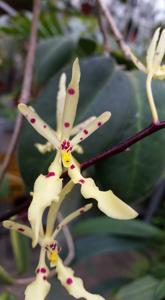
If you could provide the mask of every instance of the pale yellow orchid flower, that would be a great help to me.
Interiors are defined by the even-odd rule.
[[[60,78],[59,83],[59,89],[57,95],[57,101],[56,118],[57,128],[55,132],[59,140],[61,139],[63,130],[62,131],[63,125],[62,121],[64,108],[65,107],[66,89],[66,75],[67,74],[63,73]],[[47,152],[51,152],[51,151],[56,149],[56,147],[49,141],[44,144],[36,143],[35,145],[38,150],[43,154]],[[97,117],[93,116],[91,117],[90,117],[86,120],[73,127],[71,131],[71,136],[73,136],[75,135],[87,125]],[[81,146],[80,145],[76,145],[73,150],[80,154],[84,153],[83,152],[83,150]]]
[[[54,225],[56,218],[57,212],[66,194],[70,191],[73,185],[70,181],[64,188],[61,193],[60,197],[60,201],[54,203],[53,212],[49,211],[47,223],[47,228],[45,234],[41,228],[39,235],[39,244],[41,248],[39,261],[38,265],[36,269],[36,278],[27,287],[25,291],[25,300],[31,300],[33,299],[44,300],[48,294],[50,290],[51,286],[48,281],[49,269],[45,261],[47,255],[47,257],[51,268],[55,268],[56,270],[57,277],[61,283],[65,288],[69,294],[77,299],[83,298],[89,300],[105,300],[102,296],[94,294],[89,293],[85,288],[82,280],[74,275],[74,271],[70,268],[65,266],[62,260],[59,255],[59,253],[61,250],[58,243],[56,239],[59,233],[63,227],[70,222],[83,213],[87,212],[92,206],[92,204],[88,204],[72,213],[65,218],[54,229]],[[29,227],[25,225],[8,220],[3,222],[3,226],[11,230],[14,230],[26,236],[31,239],[34,239],[34,235],[33,230]]]
[[[147,93],[149,104],[153,119],[154,124],[155,123],[159,122],[159,120],[158,115],[153,96],[151,87],[151,83],[152,79],[157,79],[161,80],[165,79],[165,65],[161,65],[165,52],[165,29],[161,31],[161,28],[157,28],[154,34],[150,44],[147,51],[146,62],[146,66],[141,62],[138,59],[128,47],[128,52],[133,62],[136,66],[138,69],[147,74],[147,78],[146,85]]]
[[[70,140],[73,128],[73,124],[75,119],[79,95],[80,68],[78,59],[76,59],[73,64],[72,73],[72,77],[66,93],[61,90],[60,93],[65,96],[65,101],[62,97],[62,108],[60,113],[60,105],[58,105],[58,116],[60,116],[59,126],[60,130],[56,132],[52,129],[42,120],[32,108],[27,106],[24,104],[19,104],[18,107],[21,113],[26,117],[28,121],[34,128],[38,132],[50,143],[54,146],[61,158],[64,167],[68,169],[68,174],[74,183],[78,183],[82,186],[81,191],[85,198],[94,198],[98,203],[98,208],[108,216],[119,219],[131,219],[137,217],[137,212],[130,207],[113,194],[112,191],[102,192],[97,188],[93,180],[89,178],[84,178],[81,174],[77,163],[73,157],[72,153],[77,145],[83,141],[110,119],[111,113],[107,111],[103,113],[98,117],[90,121],[86,126],[79,130],[75,136]]]

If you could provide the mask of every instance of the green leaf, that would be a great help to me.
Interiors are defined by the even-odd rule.
[[[0,294],[0,300],[17,300],[17,297],[15,295],[11,294],[8,292],[4,292]]]
[[[13,230],[10,232],[11,238],[12,248],[14,253],[16,265],[17,271],[20,273],[22,273],[26,271],[28,266],[29,260],[29,243],[28,239],[20,234]]]
[[[100,57],[93,57],[81,61],[81,71],[80,98],[76,122],[81,121],[92,115],[98,115],[107,110],[112,112],[111,120],[82,143],[86,154],[77,156],[78,160],[81,162],[109,148],[145,127],[151,122],[151,115],[149,110],[145,93],[145,75],[134,71],[130,73],[115,70],[113,62],[110,58]],[[107,189],[111,188],[119,197],[126,201],[130,201],[145,197],[151,193],[154,186],[162,177],[164,172],[165,158],[163,145],[165,141],[165,137],[163,129],[132,146],[131,150],[112,157],[96,165],[94,176],[97,181],[101,184],[100,188]],[[37,175],[45,171],[54,154],[40,155],[34,147],[34,143],[45,141],[26,123],[22,131],[19,153],[19,160],[22,175],[29,189],[31,189]],[[56,96],[58,85],[59,75],[56,75],[48,84],[42,93],[34,103],[34,107],[41,116],[55,129],[55,105],[54,100]],[[163,120],[164,114],[164,103],[165,83],[154,81],[153,89],[160,116]],[[70,74],[71,66],[65,70],[67,74]]]
[[[96,217],[94,218],[93,218],[78,222],[78,224],[74,225],[73,230],[74,234],[78,235],[95,234],[108,234],[125,236],[137,238],[143,238],[147,239],[160,236],[164,233],[159,229],[154,226],[138,220],[118,220],[112,219],[105,217]]]
[[[76,44],[76,40],[75,36],[71,35],[66,35],[68,36],[58,36],[51,38],[46,39],[41,41],[38,46],[36,54],[35,71],[35,76],[37,83],[42,84],[52,77],[55,74],[63,67],[65,66],[68,61],[72,58],[75,48]]]
[[[146,244],[145,241],[138,241],[134,239],[119,238],[115,237],[111,237],[104,235],[100,236],[92,236],[80,238],[76,241],[76,251],[77,255],[76,259],[78,260],[87,259],[87,258],[105,254],[106,253],[126,251],[129,251],[135,249],[139,249],[145,247]]]
[[[155,291],[155,299],[158,300],[163,300],[165,297],[165,279],[164,279],[160,281]]]
[[[0,265],[0,284],[13,284],[14,282],[14,280],[10,274]]]
[[[117,294],[116,295],[116,299],[121,300],[159,300],[156,298],[154,298],[155,288],[157,287],[158,283],[158,282],[154,277],[148,276],[146,276],[144,277],[134,281],[131,283],[121,288]]]
[[[10,191],[9,181],[7,177],[5,176],[3,180],[0,185],[0,198],[7,197],[9,195]]]

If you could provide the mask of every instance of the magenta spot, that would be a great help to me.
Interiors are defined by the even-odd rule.
[[[69,96],[70,95],[74,95],[75,94],[75,90],[73,88],[69,88],[68,91]]]
[[[44,128],[48,127],[44,124],[43,127]]]
[[[36,274],[40,273],[40,269],[38,268],[36,272],[38,273]]]
[[[46,269],[45,268],[41,268],[41,273],[46,273]]]
[[[88,134],[88,130],[85,129],[83,130],[84,134],[88,135],[86,134]]]
[[[80,179],[79,182],[79,183],[84,184],[85,182],[85,180],[84,179]]]
[[[43,276],[43,280],[47,280],[47,276]]]
[[[48,178],[49,177],[55,176],[55,172],[47,172],[49,173],[45,176]]]
[[[36,121],[36,119],[35,118],[31,118],[30,121],[33,125]]]
[[[24,232],[24,229],[22,228],[18,228],[18,231],[23,232]]]
[[[103,123],[99,122],[96,124],[100,127],[102,124]]]
[[[80,140],[82,141],[83,139],[81,136]]]
[[[73,163],[70,167],[70,169],[74,169],[75,167],[75,165]]]
[[[65,122],[64,125],[66,128],[70,127],[70,123],[69,122]]]
[[[73,282],[72,278],[67,278],[66,283],[69,285],[71,285]]]

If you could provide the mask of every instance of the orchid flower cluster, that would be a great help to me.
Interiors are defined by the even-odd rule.
[[[140,70],[144,73],[147,74],[146,87],[148,100],[151,112],[152,113],[153,123],[157,124],[159,121],[158,115],[154,99],[153,97],[151,85],[152,79],[157,79],[161,80],[165,79],[165,64],[161,65],[165,52],[165,29],[161,30],[161,28],[157,28],[154,34],[150,44],[147,51],[146,60],[146,66],[141,62],[139,60],[132,52],[128,47],[128,52],[133,62],[139,70]]]
[[[56,113],[57,126],[56,130],[50,128],[48,124],[39,117],[33,108],[22,103],[18,105],[19,110],[38,133],[46,139],[46,144],[36,144],[37,149],[42,153],[53,150],[56,151],[55,158],[49,167],[46,175],[40,174],[34,184],[34,188],[32,194],[32,200],[28,210],[28,219],[31,227],[8,220],[3,223],[6,228],[18,231],[32,240],[32,245],[34,248],[37,244],[41,247],[39,261],[35,271],[36,276],[33,282],[28,285],[25,291],[25,300],[29,300],[36,299],[41,300],[45,299],[49,292],[51,286],[48,280],[51,267],[55,269],[57,277],[68,293],[77,299],[82,298],[89,300],[105,300],[102,296],[93,294],[86,291],[83,282],[80,278],[74,276],[74,272],[70,267],[66,267],[60,257],[60,252],[61,248],[57,240],[57,236],[63,227],[77,217],[92,208],[91,203],[85,205],[67,216],[56,226],[56,220],[58,212],[62,203],[75,184],[79,184],[81,188],[81,193],[85,199],[95,199],[100,210],[105,214],[110,217],[118,219],[132,219],[137,216],[137,212],[117,197],[111,190],[105,191],[100,191],[92,178],[86,178],[82,175],[78,161],[74,158],[73,154],[74,150],[82,154],[83,150],[79,144],[83,141],[110,119],[111,113],[107,111],[103,113],[98,117],[93,116],[80,124],[73,127],[78,103],[79,95],[80,70],[78,58],[73,62],[71,81],[66,89],[66,75],[62,74],[59,85],[59,90],[57,96],[57,115]],[[62,172],[67,170],[70,181],[63,187]],[[46,209],[48,209],[46,227],[43,223],[43,215]]]

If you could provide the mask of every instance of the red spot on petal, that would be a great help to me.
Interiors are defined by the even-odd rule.
[[[70,167],[70,169],[74,169],[75,167],[75,165],[73,163]]]
[[[38,268],[36,272],[38,273],[36,274],[40,273],[40,269]]]
[[[88,135],[86,134],[88,134],[88,130],[85,129],[83,130],[84,134]]]
[[[73,88],[69,88],[68,91],[69,96],[70,95],[74,95],[75,94],[75,90]]]
[[[36,119],[35,118],[31,118],[30,121],[33,125],[36,121]]]
[[[84,179],[80,179],[79,182],[79,183],[84,184],[85,182],[85,180]]]
[[[49,173],[45,176],[48,178],[49,177],[55,176],[55,172],[47,172]]]
[[[22,228],[18,228],[18,231],[22,232],[26,231]]]
[[[43,128],[46,128],[48,126],[44,125],[43,124]]]
[[[80,140],[82,141],[83,139],[81,136]]]
[[[99,121],[97,125],[100,127],[102,125],[101,121],[100,123]]]
[[[45,268],[41,268],[40,272],[41,270],[41,273],[46,273],[46,269]]]
[[[64,125],[66,128],[70,127],[70,123],[69,122],[65,122]]]
[[[47,276],[43,276],[43,280],[47,280]]]
[[[69,285],[71,285],[73,282],[72,278],[67,278],[66,283]]]

